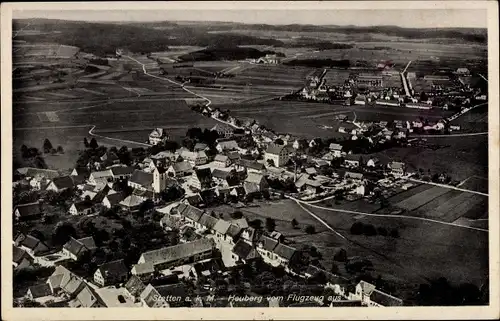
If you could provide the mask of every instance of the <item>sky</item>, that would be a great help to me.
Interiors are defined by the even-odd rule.
[[[279,25],[286,24],[344,25],[368,26],[379,25],[392,25],[411,28],[438,28],[453,27],[486,28],[487,23],[486,9],[472,9],[413,9],[355,10],[351,9],[321,10],[307,9],[303,10],[285,10],[281,9],[265,10],[245,9],[241,10],[222,10],[218,9],[200,10],[185,10],[180,9],[164,10],[81,10],[63,11],[59,10],[49,11],[45,10],[35,11],[13,11],[13,18],[42,18],[93,21],[219,21],[238,22],[252,24],[262,23]]]

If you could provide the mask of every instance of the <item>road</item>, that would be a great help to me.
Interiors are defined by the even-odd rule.
[[[413,182],[431,185],[446,188],[469,193],[480,195],[488,197],[490,195],[489,194],[472,190],[465,189],[454,186],[443,184],[426,181],[416,179],[408,177],[409,178],[402,178]]]
[[[484,76],[482,74],[478,74],[479,76],[487,82],[488,82],[488,79]]]
[[[92,124],[92,128],[88,131],[89,135],[100,138],[116,141],[123,143],[135,144],[140,145],[146,147],[151,147],[152,145],[144,143],[142,143],[134,141],[120,139],[114,138],[109,137],[97,134],[94,134],[93,131],[94,130],[96,126]]]
[[[381,214],[377,214],[339,209],[332,208],[320,206],[313,204],[294,198],[290,196],[284,196],[292,200],[293,200],[297,203],[301,203],[311,207],[329,211],[348,214],[369,216],[378,217],[382,217],[402,219],[407,219],[424,221],[439,224],[457,227],[467,229],[479,231],[488,233],[489,231],[486,229],[479,228],[468,226],[452,223],[420,217],[404,215]],[[311,215],[310,211],[307,211],[310,215],[319,221],[324,225],[327,224],[322,220],[318,218],[315,214]]]

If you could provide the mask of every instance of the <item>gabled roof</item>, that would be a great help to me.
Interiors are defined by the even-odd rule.
[[[389,163],[389,167],[392,169],[404,169],[405,165],[406,164],[402,162],[398,162],[392,161],[394,162]]]
[[[194,150],[203,150],[207,148],[208,147],[207,144],[201,143],[196,143],[194,147]]]
[[[222,234],[226,234],[231,224],[231,223],[222,219],[219,219],[214,226],[213,229],[214,230],[217,232]]]
[[[112,206],[120,203],[124,198],[122,193],[113,193],[115,194],[110,194],[105,196],[105,197]]]
[[[173,170],[176,172],[182,171],[180,172],[188,171],[192,170],[192,168],[191,164],[187,161],[182,161],[184,162],[177,162],[173,164],[172,165]]]
[[[133,194],[131,195],[130,195],[122,201],[119,204],[126,207],[131,208],[138,206],[144,202],[144,199],[141,197]]]
[[[50,287],[47,283],[44,283],[29,287],[28,292],[29,290],[34,299],[43,297],[47,296],[52,295],[52,292]]]
[[[203,200],[200,194],[198,192],[197,194],[186,197],[186,200],[190,205],[195,206],[199,204],[203,203]]]
[[[135,170],[134,167],[130,166],[114,166],[110,168],[112,174],[116,176],[123,175],[131,175],[134,171]]]
[[[203,211],[193,206],[187,204],[186,203],[184,207],[183,205],[181,209],[181,204],[178,208],[179,214],[192,220],[196,222],[198,222],[201,217],[203,213]]]
[[[82,201],[81,202],[77,202],[73,204],[78,212],[80,212],[86,209],[88,209],[92,207],[94,205],[90,202]]]
[[[341,151],[343,147],[339,144],[335,143],[331,143],[329,146],[329,149],[332,150],[336,150]]]
[[[26,256],[26,258],[29,257],[29,256],[26,251],[14,245],[13,246],[13,262],[17,263],[18,265]]]
[[[234,140],[230,140],[226,141],[219,141],[218,144],[219,147],[224,150],[237,149],[238,149],[238,145],[236,141]]]
[[[245,180],[245,182],[253,183],[258,184],[260,184],[263,179],[264,181],[264,177],[262,174],[254,173],[250,172]]]
[[[370,300],[379,304],[382,306],[386,307],[395,306],[402,306],[403,304],[403,300],[401,299],[388,294],[377,289],[374,289],[371,295],[370,296]]]
[[[57,177],[52,180],[52,182],[58,189],[71,188],[75,185],[74,184],[72,177],[71,179],[71,176],[60,176],[62,177]]]
[[[133,183],[138,184],[144,187],[149,187],[152,185],[153,181],[153,174],[149,173],[139,170],[135,170],[132,175],[129,181]]]
[[[345,160],[348,161],[354,161],[359,162],[360,157],[353,154],[349,154],[345,156]]]
[[[243,217],[239,219],[235,219],[231,220],[231,223],[238,226],[242,228],[249,228],[248,221],[245,217]]]
[[[239,240],[234,246],[232,250],[232,252],[236,254],[240,259],[249,259],[254,258],[258,255],[253,247],[249,244],[243,240]]]
[[[133,269],[134,273],[138,275],[149,274],[155,273],[154,272],[154,266],[152,262],[147,262],[145,263],[135,264],[132,269]]]
[[[69,237],[71,238],[64,244],[63,249],[64,249],[77,256],[84,252],[86,249],[85,245],[74,238],[73,237]]]
[[[95,179],[102,178],[107,178],[112,176],[112,174],[111,170],[107,169],[109,170],[97,171],[93,172],[89,175],[91,176]]]
[[[256,170],[263,170],[265,169],[265,165],[261,163],[254,161],[244,159],[240,159],[238,162],[239,165],[242,166]]]
[[[196,170],[194,175],[196,175],[196,176],[200,182],[202,188],[206,188],[211,186],[212,182],[212,174],[210,170],[210,168],[206,168],[202,169],[198,169]]]
[[[290,260],[295,253],[296,251],[296,249],[290,246],[280,243],[275,247],[276,248],[272,251],[276,254],[281,257],[285,259]]]
[[[41,207],[39,202],[38,201],[36,202],[18,205],[17,204],[16,209],[19,213],[20,217],[26,217],[35,216],[41,214]]]
[[[260,190],[259,185],[255,183],[248,182],[244,182],[243,185],[244,190],[246,194],[250,194],[259,192]]]
[[[35,237],[31,235],[27,235],[25,239],[21,241],[21,245],[31,250],[33,250],[40,244],[42,244],[45,248],[46,246],[42,241]]]
[[[162,138],[166,136],[167,135],[166,131],[162,128],[155,128],[150,134],[149,136],[153,138]]]
[[[278,242],[278,241],[270,237],[264,235],[260,238],[259,242],[262,243],[262,248],[268,251],[273,251],[276,246],[277,246]]]
[[[100,271],[101,274],[104,279],[104,280],[119,277],[128,274],[128,270],[124,263],[125,262],[121,259],[102,264],[97,270]]]
[[[212,177],[215,177],[220,179],[224,179],[224,180],[229,176],[230,172],[229,171],[225,171],[215,168],[217,169],[213,169],[212,173]]]
[[[139,296],[144,290],[147,286],[142,282],[140,278],[134,275],[133,274],[127,282],[126,282],[125,286],[124,286],[131,295],[135,297]]]
[[[218,219],[207,214],[203,214],[198,222],[201,225],[207,228],[208,229],[212,229],[215,225],[217,223]]]
[[[239,226],[234,224],[230,224],[230,225],[226,233],[228,236],[233,237],[233,238],[238,236],[241,232],[242,231],[242,227]]]
[[[78,294],[75,300],[76,302],[72,303],[77,305],[77,307],[85,308],[89,308],[101,306],[105,306],[105,305],[98,293],[89,286],[86,283],[85,285],[82,289]]]
[[[156,264],[178,260],[178,259],[188,257],[205,252],[214,248],[215,244],[213,240],[207,238],[203,238],[192,242],[180,244],[155,250],[145,252],[141,255],[141,259],[144,259],[145,262],[151,262],[156,265]]]
[[[223,162],[227,162],[229,159],[229,157],[225,155],[217,154],[214,159],[214,161]]]
[[[277,155],[281,153],[281,151],[287,146],[283,145],[273,144],[267,148],[266,153],[271,154]]]
[[[344,175],[344,178],[350,178],[359,179],[363,179],[363,175],[362,173],[358,173],[346,171]]]

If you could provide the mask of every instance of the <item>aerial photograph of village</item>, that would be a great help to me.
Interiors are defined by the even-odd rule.
[[[324,20],[320,13],[273,13],[275,21],[266,12],[160,13],[68,12],[18,11],[12,15],[12,118],[13,156],[12,199],[13,303],[15,307],[164,307],[329,307],[460,306],[489,305],[488,186],[488,35],[485,14],[482,10],[426,10],[389,15],[386,10],[348,10]],[[430,25],[442,20],[461,22],[457,25]],[[412,21],[412,16],[429,18]]]

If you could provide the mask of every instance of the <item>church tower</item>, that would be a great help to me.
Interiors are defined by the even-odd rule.
[[[155,166],[155,168],[153,172],[153,189],[155,193],[159,193],[165,190],[166,188],[167,177],[167,173],[164,167],[162,166]]]

